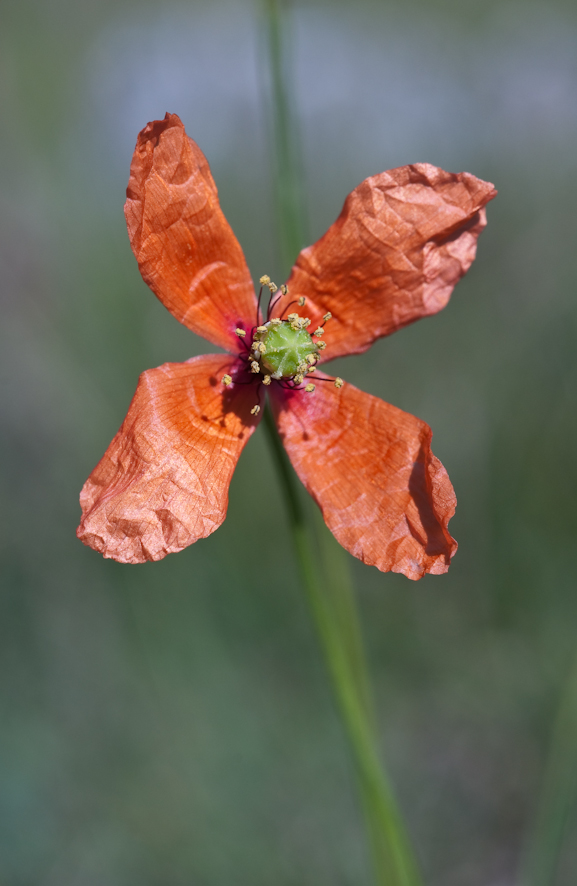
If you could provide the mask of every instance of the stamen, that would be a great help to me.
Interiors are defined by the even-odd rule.
[[[316,343],[317,347],[321,350],[324,350],[326,347],[326,342],[322,340],[321,340]]]
[[[288,287],[286,284],[282,284],[280,288],[281,292],[283,296],[288,294],[289,290],[288,291]]]
[[[305,386],[305,392],[310,393],[314,392],[315,388],[315,385],[311,383],[310,383]]]
[[[333,383],[335,387],[340,388],[342,387],[344,383],[342,379],[338,378],[334,379],[327,377],[317,376],[313,375],[312,378],[316,381],[331,383]]]
[[[260,279],[259,283],[263,286],[268,285],[271,281],[270,277],[267,275],[263,275]]]
[[[306,304],[306,298],[302,296],[298,298],[298,305],[302,307],[303,306]]]
[[[316,355],[312,354],[308,354],[306,358],[307,362],[313,366],[313,368],[317,361]]]
[[[225,387],[230,385],[232,382],[232,378],[229,374],[225,374],[222,379],[222,383]]]
[[[274,294],[277,290],[278,289],[277,285],[273,282],[270,282],[267,284],[271,294]]]
[[[283,321],[279,318],[274,318],[270,320],[271,327],[272,326],[273,326],[277,327],[281,325]]]
[[[297,300],[291,302],[286,305],[285,306],[280,316],[282,320],[285,313],[293,304],[297,304]],[[273,307],[277,304],[279,299],[277,299],[274,304]],[[269,314],[270,316],[270,311]]]
[[[263,384],[267,386],[271,384],[271,376],[269,375],[265,375],[263,379]]]
[[[263,288],[262,284],[259,290],[259,292],[257,301],[256,316],[256,323],[257,325],[260,321],[260,307],[262,295]]]
[[[295,385],[299,385],[303,382],[304,378],[303,374],[298,373],[300,374],[295,375],[293,380]]]
[[[260,367],[259,363],[253,360],[251,363],[251,372],[254,373],[259,373],[260,371]]]
[[[274,301],[271,299],[268,306],[267,313],[267,320],[269,320],[271,314],[274,309],[280,300],[281,300],[282,296],[278,296]],[[282,286],[281,288],[281,293],[282,291]]]
[[[246,336],[246,331],[242,329],[238,328],[235,330],[235,334],[240,337],[243,338]]]
[[[324,330],[320,325],[315,331],[313,334],[313,335],[317,336],[321,336],[324,334]]]
[[[260,405],[255,405],[250,411],[252,415],[257,415],[260,411],[261,408]]]
[[[259,325],[261,326],[257,326],[256,333],[261,335],[267,332],[267,326],[263,325]]]
[[[326,322],[333,317],[331,312],[327,312],[323,317],[323,322]]]
[[[297,322],[295,321],[299,319],[299,317],[298,313],[294,312],[296,313],[292,313],[287,316],[287,321],[292,324],[292,323]]]

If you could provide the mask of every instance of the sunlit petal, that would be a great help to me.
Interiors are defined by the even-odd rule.
[[[125,213],[131,245],[144,280],[176,318],[196,333],[227,349],[236,348],[235,327],[249,328],[255,323],[256,301],[250,274],[241,248],[221,210],[216,187],[207,161],[199,147],[188,137],[178,116],[167,113],[164,120],[151,122],[139,134],[131,166]]]
[[[82,520],[77,534],[82,541],[107,557],[127,564],[162,559],[166,554],[178,551],[215,531],[226,517],[229,484],[240,454],[259,420],[249,412],[255,401],[254,386],[232,386],[224,388],[221,379],[233,370],[235,360],[225,355],[208,355],[194,358],[186,363],[165,364],[142,374],[126,418],[102,459],[90,476],[81,492]]]
[[[367,179],[348,196],[340,216],[321,239],[301,252],[288,280],[289,295],[279,301],[275,314],[279,316],[289,302],[304,296],[307,304],[302,310],[312,321],[312,329],[328,311],[333,315],[326,328],[326,360],[366,350],[374,341],[422,317],[436,313],[447,304],[454,286],[469,268],[475,257],[477,238],[487,222],[483,206],[497,194],[493,186],[468,173],[451,174],[429,164],[416,164],[388,171]]]
[[[321,509],[327,525],[338,541],[354,556],[384,571],[401,572],[414,580],[427,573],[445,573],[457,546],[446,528],[456,508],[456,498],[446,471],[430,449],[432,432],[424,422],[346,383],[338,390],[331,381],[318,381],[314,393],[275,389],[273,403],[279,431],[296,472]]]

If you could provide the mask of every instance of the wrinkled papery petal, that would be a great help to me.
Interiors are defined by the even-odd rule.
[[[160,300],[180,322],[217,345],[237,351],[238,340],[234,334],[235,327],[251,328],[255,321],[256,301],[251,277],[241,248],[220,208],[217,191],[207,160],[194,141],[187,136],[178,115],[166,114],[165,120],[149,123],[139,134],[131,166],[125,213],[130,241],[143,278]]]
[[[229,483],[241,452],[258,422],[250,413],[255,397],[253,387],[234,386],[224,389],[220,379],[234,367],[234,360],[225,354],[195,357],[186,363],[169,363],[143,373],[125,420],[104,456],[83,487],[80,499],[83,515],[77,534],[82,541],[107,557],[127,564],[162,559],[166,554],[178,551],[215,531],[226,518]]]
[[[277,424],[286,449],[297,474],[322,511],[325,522],[338,541],[354,556],[384,571],[402,572],[411,579],[418,579],[426,573],[445,573],[457,546],[446,528],[457,506],[454,491],[445,469],[430,449],[432,432],[426,423],[348,384],[338,391],[330,382],[319,381],[313,394],[274,388],[272,400]]]
[[[477,239],[487,220],[483,206],[497,194],[493,186],[468,173],[452,174],[429,164],[416,164],[384,172],[365,180],[347,198],[340,216],[321,239],[301,252],[288,280],[289,295],[280,300],[274,312],[278,317],[288,304],[303,295],[307,306],[299,311],[311,319],[313,329],[327,311],[333,316],[326,328],[326,360],[366,350],[375,339],[389,334],[421,317],[434,314],[445,306],[456,283],[466,272],[475,258]]]

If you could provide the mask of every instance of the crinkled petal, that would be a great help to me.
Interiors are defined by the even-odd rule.
[[[143,278],[160,300],[177,319],[196,333],[229,350],[239,344],[233,330],[238,327],[250,328],[256,320],[256,301],[252,280],[241,248],[220,208],[217,191],[207,160],[195,142],[186,135],[183,124],[177,115],[167,113],[164,120],[151,122],[140,132],[132,160],[125,212],[130,241]]]
[[[215,531],[225,519],[230,481],[240,454],[258,422],[249,412],[256,400],[253,386],[222,386],[222,376],[235,371],[234,360],[224,354],[195,357],[186,363],[169,363],[143,373],[125,420],[102,459],[84,485],[80,498],[83,515],[77,534],[82,541],[107,557],[125,563],[139,563],[163,558],[166,554],[178,551]]]
[[[300,479],[320,507],[327,525],[338,541],[354,556],[382,571],[400,572],[412,579],[419,579],[426,573],[440,574],[446,572],[457,545],[446,527],[456,508],[456,498],[446,470],[430,450],[432,432],[426,423],[348,384],[338,391],[329,381],[318,381],[314,392],[288,391],[276,386],[273,396],[273,406],[279,430],[290,459]]]
[[[325,360],[366,350],[374,341],[422,317],[436,313],[446,305],[456,283],[466,272],[475,258],[477,239],[487,220],[483,206],[497,194],[493,186],[468,173],[452,174],[429,164],[413,164],[368,178],[349,195],[338,219],[321,239],[300,253],[288,281],[289,295],[280,300],[274,314],[279,317],[288,304],[302,296],[308,301],[300,313],[310,317],[313,329],[328,311],[333,318],[327,323]]]

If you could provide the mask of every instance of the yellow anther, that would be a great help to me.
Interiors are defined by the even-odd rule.
[[[342,378],[338,377],[336,377],[334,383],[335,388],[339,389],[342,388],[342,387],[344,383]]]
[[[300,364],[299,364],[297,368],[297,372],[302,373],[307,372],[309,368],[308,363],[304,362]]]
[[[261,335],[266,333],[268,331],[266,326],[264,325],[262,325],[257,327],[256,332],[257,333]]]
[[[294,382],[297,386],[303,382],[304,378],[303,374],[298,373],[300,374],[295,375],[294,378]]]
[[[326,322],[333,317],[331,312],[327,312],[323,317],[323,322]]]
[[[246,336],[246,331],[242,329],[238,328],[235,330],[235,334],[240,337],[243,338]]]
[[[270,282],[270,277],[267,275],[263,275],[260,279],[259,283],[263,286],[268,285]]]
[[[317,366],[309,366],[307,369],[307,373],[309,373],[309,374],[315,371],[316,367]]]
[[[314,366],[316,364],[317,360],[316,355],[312,354],[308,354],[306,358],[307,362],[310,364]]]
[[[310,383],[305,386],[305,392],[310,393],[314,392],[315,388],[315,385],[311,383]]]
[[[298,298],[298,305],[302,307],[303,306],[306,304],[306,298],[302,296]]]
[[[260,371],[260,366],[258,362],[254,361],[252,361],[250,365],[251,367],[251,372],[254,373],[259,373]]]
[[[320,336],[324,335],[324,330],[323,328],[319,326],[315,331],[315,332],[312,334],[316,336]]]
[[[229,374],[225,374],[222,379],[222,383],[225,387],[230,385],[232,382],[232,378]]]
[[[257,415],[260,411],[261,408],[260,405],[255,405],[250,411],[252,415]]]
[[[274,282],[271,282],[267,284],[270,291],[273,295],[277,290],[278,288],[277,286]]]
[[[271,384],[271,376],[269,375],[265,375],[263,379],[263,384],[268,386],[269,385]]]
[[[280,288],[281,290],[282,295],[287,295],[288,293],[288,287],[285,285],[287,284],[282,284]]]
[[[270,320],[271,327],[272,326],[281,326],[283,321],[279,318],[274,318]]]
[[[258,342],[257,347],[258,351],[262,354],[266,354],[266,345],[262,342]]]
[[[326,342],[321,340],[316,343],[317,347],[321,350],[324,350],[326,347]]]
[[[294,323],[295,321],[299,319],[299,317],[297,313],[292,313],[287,316],[288,323]]]

